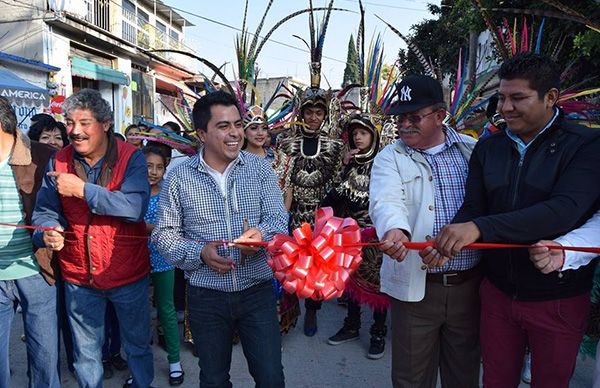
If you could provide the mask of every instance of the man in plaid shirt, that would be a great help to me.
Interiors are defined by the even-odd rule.
[[[251,373],[257,386],[284,387],[284,379],[281,357],[281,342],[276,312],[276,301],[271,282],[273,274],[266,262],[266,251],[262,248],[244,245],[212,243],[206,241],[223,240],[236,242],[269,241],[276,233],[287,233],[287,216],[275,173],[266,160],[241,150],[244,136],[242,119],[236,100],[225,92],[215,92],[202,97],[194,104],[193,119],[197,133],[203,144],[197,155],[173,169],[162,189],[158,211],[158,219],[151,237],[161,254],[175,266],[184,270],[189,285],[188,302],[192,335],[199,359],[201,387],[222,387],[231,386],[229,379],[233,331],[238,330]]]
[[[391,296],[392,329],[392,380],[394,387],[435,387],[440,368],[442,387],[479,387],[479,306],[478,289],[481,279],[478,263],[480,258],[478,251],[465,251],[436,267],[430,250],[422,252],[422,259],[416,251],[408,252],[402,243],[409,241],[426,241],[436,235],[444,225],[450,223],[463,201],[468,161],[475,143],[473,138],[460,134],[442,123],[446,115],[441,84],[429,76],[406,76],[397,86],[398,101],[388,113],[395,116],[400,139],[379,152],[372,167],[370,186],[370,216],[383,244],[381,248],[385,254],[381,270],[381,291]]]

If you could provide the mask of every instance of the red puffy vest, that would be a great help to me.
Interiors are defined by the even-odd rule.
[[[73,197],[60,196],[63,213],[69,225],[65,236],[64,248],[58,254],[61,273],[64,279],[76,284],[105,290],[129,284],[146,276],[150,269],[147,235],[145,222],[129,223],[113,216],[96,215],[91,212],[85,200]],[[116,140],[117,151],[116,160],[106,189],[110,191],[119,191],[130,158],[136,148],[124,142]],[[73,148],[69,145],[55,155],[55,171],[76,174],[73,156]],[[104,164],[108,163],[105,157]]]

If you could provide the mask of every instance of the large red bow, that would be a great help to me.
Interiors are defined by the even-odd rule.
[[[312,232],[310,225],[305,223],[299,228],[293,231],[293,238],[289,236],[280,234],[275,236],[269,244],[267,249],[271,257],[267,262],[274,271],[275,278],[279,280],[285,290],[290,293],[295,293],[302,298],[311,298],[317,300],[325,300],[341,296],[345,287],[346,282],[353,271],[357,269],[362,260],[360,243],[361,239],[360,230],[356,221],[350,217],[344,219],[333,216],[333,211],[330,207],[317,209],[315,216],[315,226]]]

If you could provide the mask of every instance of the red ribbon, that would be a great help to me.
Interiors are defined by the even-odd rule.
[[[334,217],[332,208],[322,208],[316,210],[314,232],[309,225],[305,223],[299,228],[293,231],[293,237],[279,234],[269,243],[267,250],[271,257],[268,262],[273,269],[275,278],[279,280],[285,290],[290,293],[295,293],[302,298],[311,298],[317,300],[326,300],[341,296],[345,288],[345,284],[351,273],[357,269],[362,260],[360,243],[361,239],[360,230],[356,221],[351,218],[343,218]]]

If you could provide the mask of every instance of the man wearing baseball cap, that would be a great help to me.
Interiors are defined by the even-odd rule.
[[[402,243],[409,241],[426,241],[436,235],[442,227],[450,222],[463,201],[468,162],[475,142],[471,137],[459,134],[443,122],[446,114],[442,88],[437,80],[423,75],[409,75],[397,85],[397,101],[387,113],[396,117],[399,139],[379,152],[373,164],[370,186],[370,214],[382,244],[381,249],[385,253],[381,270],[381,291],[390,295],[392,316],[392,380],[394,387],[436,387],[438,368],[441,372],[442,387],[479,387],[479,303],[478,292],[481,276],[478,266],[480,254],[476,251],[463,251],[442,266],[429,266],[428,250],[421,253],[407,250]]]

